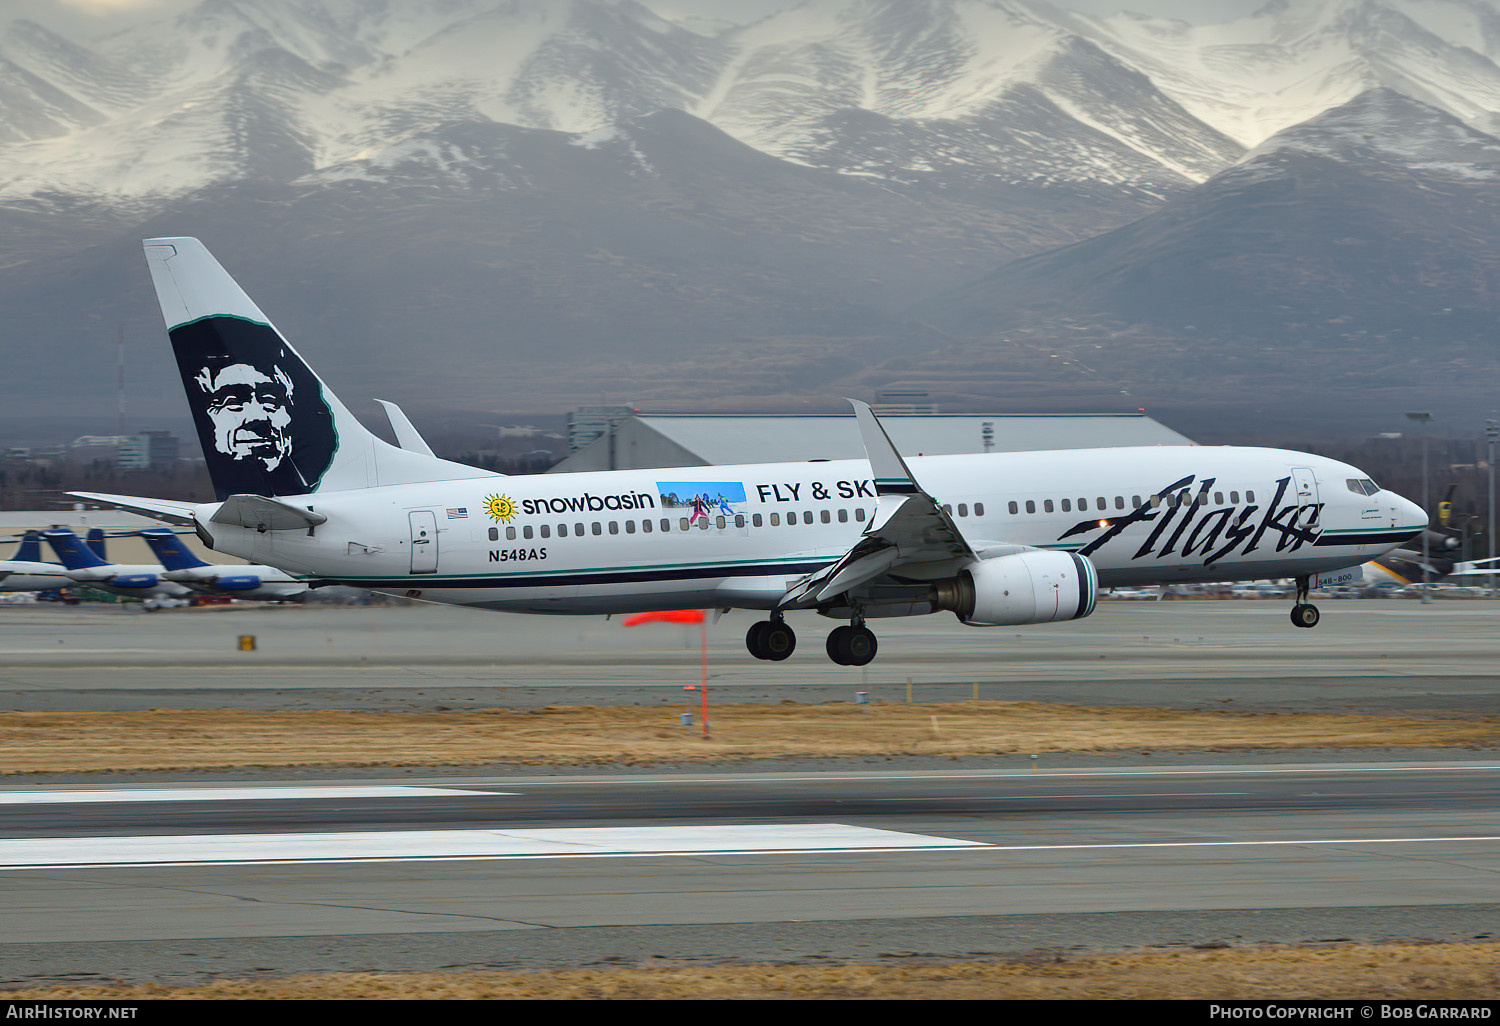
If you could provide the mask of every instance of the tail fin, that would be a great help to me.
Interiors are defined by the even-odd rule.
[[[168,528],[150,528],[135,532],[145,539],[165,570],[172,571],[196,568],[209,565],[192,553],[174,531]]]
[[[29,530],[24,533],[12,558],[14,561],[35,562],[43,562],[40,545],[40,533],[34,530]]]
[[[146,239],[144,251],[216,494],[222,500],[233,494],[279,496],[397,484],[494,476],[487,472],[392,446],[370,433],[333,394],[197,238]]]
[[[108,562],[104,529],[95,527],[88,530],[86,536],[86,543],[89,549],[101,560]]]
[[[74,570],[105,566],[109,565],[97,556],[73,531],[68,529],[54,528],[42,532],[42,537],[46,539],[67,569]]]

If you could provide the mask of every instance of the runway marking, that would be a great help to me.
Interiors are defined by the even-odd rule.
[[[932,850],[988,847],[980,842],[837,824],[760,824],[752,825],[468,830],[45,838],[0,838],[0,869],[18,869],[347,862],[381,862],[598,856],[640,856]]]
[[[30,804],[111,803],[309,799],[352,799],[369,798],[515,795],[515,792],[486,791],[436,787],[371,785],[361,786],[218,787],[128,790],[124,789],[94,790],[38,790],[0,791],[0,805]]]

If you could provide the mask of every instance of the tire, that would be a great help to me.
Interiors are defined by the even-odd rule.
[[[826,643],[826,651],[831,661],[839,665],[850,665],[846,636],[853,628],[849,626],[839,626],[829,633]]]
[[[784,623],[766,622],[762,641],[766,655],[762,657],[774,661],[786,660],[795,650],[796,636],[792,628]]]
[[[1292,624],[1300,628],[1313,628],[1320,622],[1320,613],[1316,606],[1311,604],[1296,604],[1291,613]]]
[[[765,660],[770,658],[765,645],[765,634],[771,625],[768,621],[757,621],[751,625],[746,635],[746,646],[750,654],[757,659]]]
[[[856,666],[865,666],[875,657],[878,645],[875,635],[867,627],[849,627],[849,632],[844,641],[843,650],[847,657],[847,665]]]

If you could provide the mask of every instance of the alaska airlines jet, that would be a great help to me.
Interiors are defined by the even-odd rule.
[[[195,591],[239,598],[283,601],[303,597],[309,589],[309,584],[273,567],[244,564],[211,565],[198,558],[170,528],[150,528],[134,532],[144,538],[164,568],[163,578],[183,585]]]
[[[903,458],[867,405],[852,401],[868,459],[506,478],[385,442],[364,429],[197,239],[146,240],[145,254],[217,496],[215,502],[191,503],[88,493],[73,494],[193,524],[206,546],[305,577],[425,600],[516,612],[596,614],[696,607],[764,611],[746,635],[747,648],[758,659],[784,660],[796,646],[787,611],[809,609],[846,622],[827,635],[827,653],[837,663],[862,666],[876,654],[870,619],[950,611],[964,624],[983,626],[1047,623],[1089,616],[1100,586],[1296,578],[1295,626],[1312,628],[1320,617],[1307,595],[1323,573],[1347,572],[1424,530],[1426,513],[1348,464],[1300,452],[1234,447],[1146,447]]]

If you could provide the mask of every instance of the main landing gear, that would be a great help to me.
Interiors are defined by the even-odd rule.
[[[796,647],[796,635],[792,628],[786,624],[780,613],[773,613],[770,620],[757,622],[752,625],[746,635],[746,645],[751,655],[760,660],[780,661],[789,657]]]
[[[860,620],[848,625],[837,627],[828,635],[826,649],[830,659],[839,665],[860,666],[868,664],[876,655],[877,641],[873,633]],[[770,620],[753,623],[746,634],[746,646],[751,655],[762,660],[780,661],[789,657],[796,648],[796,634],[779,613],[773,613]]]
[[[1296,577],[1296,603],[1291,612],[1291,621],[1294,626],[1301,628],[1313,628],[1320,622],[1320,614],[1317,607],[1308,602],[1310,586],[1309,577]]]

